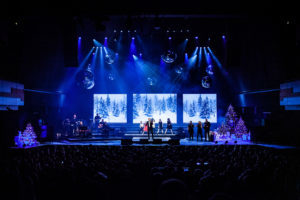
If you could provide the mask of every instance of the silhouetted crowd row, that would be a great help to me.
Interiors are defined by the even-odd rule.
[[[150,200],[163,199],[192,199],[275,199],[296,199],[299,185],[299,162],[296,154],[285,150],[280,150],[255,146],[220,146],[162,146],[158,147],[150,146],[46,146],[29,149],[12,149],[5,160],[1,160],[1,181],[4,186],[2,195],[8,194],[10,199],[28,199],[32,200],[49,199],[142,199]]]

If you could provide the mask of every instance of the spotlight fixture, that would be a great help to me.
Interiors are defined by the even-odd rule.
[[[212,39],[208,38],[208,42],[209,41]]]
[[[196,36],[195,39],[198,39],[198,36]]]
[[[177,31],[173,30],[173,34],[174,33]]]
[[[184,39],[187,41],[188,41],[188,38]]]
[[[114,30],[114,34],[115,33],[118,31]]]
[[[132,41],[133,40],[136,38],[132,37]]]
[[[107,37],[103,38],[106,40],[107,40]]]
[[[142,54],[142,53],[139,54],[141,58]]]
[[[189,32],[189,29],[187,29],[186,32]]]
[[[170,37],[167,39],[171,40],[173,38]]]
[[[78,39],[81,40],[81,37],[79,35]]]
[[[222,38],[225,39],[225,35],[223,35]]]
[[[169,32],[169,30],[165,31],[168,32]]]
[[[136,30],[133,31],[136,32]]]
[[[128,34],[130,31],[131,30],[128,30]]]
[[[120,30],[120,32],[123,32],[123,30]]]

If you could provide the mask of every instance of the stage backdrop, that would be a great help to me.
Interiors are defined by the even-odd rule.
[[[183,94],[183,122],[188,124],[191,120],[194,124],[195,123],[199,121],[204,122],[207,118],[209,122],[213,123],[217,123],[217,95],[215,94]]]
[[[133,123],[138,123],[141,121],[145,122],[148,118],[155,118],[153,119],[157,122],[158,122],[160,118],[165,124],[167,122],[167,118],[171,118],[170,119],[172,123],[177,123],[177,94],[133,94]]]
[[[127,123],[127,95],[125,94],[94,94],[94,113],[93,111],[94,116],[94,118],[98,112],[99,116],[107,122],[112,123]]]

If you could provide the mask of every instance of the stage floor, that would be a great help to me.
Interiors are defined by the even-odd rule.
[[[85,145],[106,146],[121,146],[121,140],[119,139],[110,139],[106,140],[104,139],[100,141],[77,141],[79,142],[64,140],[49,142],[45,142],[35,147],[41,146],[52,145]],[[229,141],[226,145],[255,145],[279,149],[293,149],[297,147],[291,146],[278,145],[270,144],[257,143],[246,141],[239,141],[236,143],[232,142],[234,141]],[[225,143],[226,142],[217,142],[219,143],[204,141],[195,141],[197,140],[190,141],[190,140],[186,138],[184,139],[180,139],[180,145],[183,146],[208,146],[225,145]],[[160,144],[151,144],[153,143],[146,144],[142,144],[134,143],[129,146],[166,146],[171,145],[166,143]],[[19,148],[17,147],[12,147],[15,148]],[[31,148],[33,147],[28,147]]]

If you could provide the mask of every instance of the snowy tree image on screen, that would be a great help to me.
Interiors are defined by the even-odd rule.
[[[183,94],[183,121],[184,123],[188,123],[191,121],[195,122],[195,123],[199,121],[204,122],[206,118],[207,120],[213,123],[217,123],[217,109],[216,94]]]
[[[114,123],[126,123],[127,121],[127,95],[125,94],[94,94],[94,113],[93,111],[94,116],[94,118],[98,112],[99,116],[107,122]]]
[[[145,122],[148,118],[153,118],[157,123],[160,118],[164,123],[166,123],[168,117],[169,117],[172,123],[177,123],[177,94],[133,94],[133,123],[138,123],[141,121]]]

